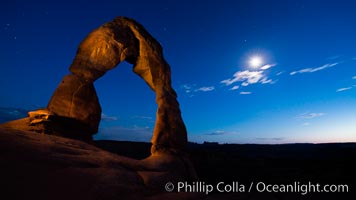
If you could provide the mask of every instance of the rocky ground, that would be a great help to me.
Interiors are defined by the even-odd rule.
[[[0,128],[0,170],[2,197],[11,197],[11,199],[336,199],[353,199],[355,188],[355,161],[356,149],[355,144],[304,145],[226,145],[208,144],[204,145],[190,144],[190,156],[201,181],[207,184],[215,184],[220,181],[228,182],[237,181],[245,185],[251,181],[264,181],[272,183],[287,183],[295,180],[327,183],[331,184],[342,183],[350,185],[350,192],[346,194],[337,193],[333,194],[320,194],[314,193],[306,195],[295,193],[249,193],[245,192],[225,193],[212,192],[209,196],[202,193],[167,192],[164,188],[166,182],[171,181],[175,183],[180,180],[176,178],[187,169],[184,164],[170,155],[149,156],[150,143],[97,141],[90,144],[80,141],[56,136],[16,130],[7,128]],[[177,176],[171,170],[175,169]]]
[[[0,128],[0,171],[1,183],[0,187],[2,192],[0,196],[12,199],[109,199],[160,199],[162,194],[167,198],[175,198],[177,194],[169,193],[165,192],[164,187],[164,183],[171,181],[179,181],[180,174],[185,172],[186,169],[183,162],[171,155],[155,155],[142,160],[133,159],[108,152],[92,145],[81,141],[50,135],[36,133],[5,128]],[[178,195],[187,198],[196,199],[198,194],[183,193]]]

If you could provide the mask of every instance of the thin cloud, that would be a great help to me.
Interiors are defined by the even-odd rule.
[[[246,82],[244,82],[240,85],[243,86],[247,86],[250,85]]]
[[[280,72],[279,72],[275,75],[278,76],[279,76],[283,74],[285,72],[282,71]]]
[[[203,135],[213,136],[217,136],[229,134],[236,134],[239,132],[231,131],[217,130],[215,131],[213,131],[205,134]]]
[[[356,76],[353,76],[352,79],[356,79]]]
[[[272,67],[276,66],[276,64],[265,64],[267,65],[263,65],[258,71],[252,71],[248,70],[240,71],[235,72],[235,73],[232,78],[230,78],[220,81],[221,84],[226,84],[224,85],[229,86],[237,82],[241,82],[241,86],[247,86],[251,84],[262,83],[262,84],[271,83],[271,84],[274,83],[271,79],[269,79],[265,73],[265,70],[269,69]]]
[[[28,114],[28,110],[22,109],[10,108],[4,107],[0,107],[0,116],[5,115],[17,117],[26,117]]]
[[[233,86],[233,87],[228,90],[235,90],[239,89],[239,86]]]
[[[247,92],[243,91],[239,93],[242,95],[248,95],[253,93],[251,92]]]
[[[181,86],[183,89],[191,89],[191,86],[187,84],[185,84]]]
[[[117,121],[118,119],[118,117],[114,116],[109,116],[103,113],[102,112],[101,119],[103,121],[109,121],[107,122],[113,121]]]
[[[324,113],[312,113],[306,112],[308,113],[305,113],[298,115],[298,118],[303,119],[311,119],[323,116],[326,114]]]
[[[215,87],[213,86],[206,86],[198,88],[197,89],[196,84],[183,84],[185,85],[181,85],[180,88],[186,93],[190,95],[190,97],[194,96],[194,93],[199,92],[207,92],[215,90]]]
[[[352,89],[352,87],[347,87],[343,88],[340,88],[336,90],[336,92],[340,92],[345,91]]]
[[[188,93],[192,92],[192,90],[193,86],[188,84],[185,84],[180,87],[186,92],[184,93]]]
[[[266,70],[272,67],[276,66],[276,64],[267,64],[263,66],[259,69],[263,70]]]
[[[311,124],[308,122],[306,122],[301,125],[303,126],[309,126]]]
[[[271,140],[278,141],[286,139],[283,137],[275,137],[271,138],[263,137],[258,137],[254,139],[259,140]]]
[[[221,83],[226,85],[227,86],[237,82],[242,82],[246,84],[254,84],[259,82],[264,76],[263,71],[252,71],[247,70],[243,71],[240,71],[236,72],[233,76],[233,78],[229,79],[222,80]]]
[[[5,122],[14,120],[22,118],[27,117],[29,110],[21,109],[17,108],[1,107],[0,108],[0,124]]]
[[[222,130],[218,130],[216,131],[215,131],[205,134],[206,135],[214,136],[217,135],[223,135],[227,133],[228,132],[226,132]]]
[[[214,86],[211,86],[207,87],[202,87],[195,90],[196,91],[207,92],[212,91],[216,88]]]
[[[291,72],[290,75],[293,75],[305,73],[311,73],[323,70],[329,68],[333,67],[339,64],[340,63],[329,63],[324,65],[323,65],[319,67],[313,68],[307,68]]]
[[[340,56],[338,55],[334,55],[336,56],[331,56],[326,59],[328,60],[334,60],[340,58]]]
[[[271,79],[266,78],[268,77],[264,77],[261,81],[262,84],[269,84],[267,83],[272,84],[275,82]]]

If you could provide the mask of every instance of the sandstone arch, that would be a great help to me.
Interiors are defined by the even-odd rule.
[[[158,42],[145,30],[143,26],[131,19],[123,17],[117,17],[113,21],[106,23],[90,33],[81,43],[74,60],[70,68],[71,74],[65,76],[54,93],[49,102],[47,108],[48,112],[60,119],[65,119],[64,124],[71,126],[79,126],[80,131],[85,134],[77,137],[89,137],[97,132],[100,120],[101,112],[100,104],[94,87],[93,82],[102,76],[108,71],[116,67],[120,62],[125,61],[133,64],[133,71],[145,81],[156,94],[156,102],[158,106],[154,131],[151,141],[152,143],[151,153],[166,151],[176,153],[184,150],[187,143],[187,133],[186,128],[182,119],[176,93],[171,85],[171,74],[170,67],[163,57],[162,48]]]

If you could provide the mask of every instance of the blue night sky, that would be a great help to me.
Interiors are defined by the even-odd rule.
[[[33,110],[46,106],[51,96],[64,75],[69,73],[68,69],[75,55],[78,45],[90,31],[118,16],[126,16],[138,20],[162,44],[166,60],[171,65],[173,86],[177,92],[183,118],[187,127],[190,142],[214,141],[226,143],[356,142],[356,2],[339,0],[270,1],[266,0],[166,1],[127,0],[106,1],[45,1],[5,0],[0,3],[0,64],[1,68],[0,91],[0,107]],[[103,114],[99,132],[94,138],[103,139],[149,141],[152,134],[156,113],[155,95],[144,82],[132,72],[132,68],[128,63],[123,63],[94,83],[102,106]]]

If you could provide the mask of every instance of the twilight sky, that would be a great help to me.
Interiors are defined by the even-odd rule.
[[[5,0],[0,3],[0,64],[1,68],[0,81],[0,108],[17,108],[4,110],[14,115],[16,109],[35,110],[46,105],[63,76],[69,73],[68,69],[75,55],[77,47],[90,31],[117,16],[125,16],[133,18],[139,22],[162,44],[166,60],[171,65],[173,86],[177,92],[183,118],[187,127],[190,142],[216,141],[224,143],[356,142],[356,2],[351,0],[300,0],[291,1],[246,0],[152,1],[146,0],[86,1],[45,1]],[[156,113],[155,95],[144,82],[132,72],[132,67],[126,63],[122,63],[115,69],[109,72],[95,83],[103,112],[102,121],[96,139],[105,139],[149,141],[152,134]]]

